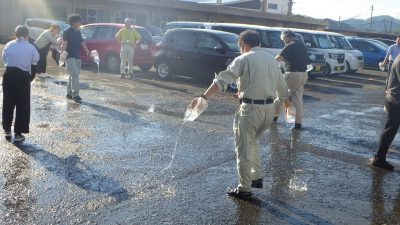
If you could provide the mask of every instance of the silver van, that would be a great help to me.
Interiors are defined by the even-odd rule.
[[[160,36],[153,36],[153,39],[156,45],[160,42],[162,38],[168,30],[180,28],[193,28],[204,29],[205,27],[205,23],[203,22],[192,22],[180,21],[176,21],[174,22],[170,22],[165,25]]]

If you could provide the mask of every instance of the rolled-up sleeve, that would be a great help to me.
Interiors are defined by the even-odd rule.
[[[238,56],[229,66],[228,66],[226,70],[221,72],[217,75],[216,74],[215,78],[213,82],[218,86],[219,91],[226,91],[228,85],[233,83],[241,76],[244,60],[246,58]]]

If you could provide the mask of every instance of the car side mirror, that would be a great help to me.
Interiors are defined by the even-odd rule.
[[[215,47],[214,50],[219,53],[223,54],[226,53],[226,49],[222,46],[220,47]]]
[[[311,47],[311,43],[306,43],[307,48],[308,47]]]

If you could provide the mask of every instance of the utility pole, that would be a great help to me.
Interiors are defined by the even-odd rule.
[[[339,15],[338,28],[339,30],[340,28],[340,21],[341,17]]]
[[[372,32],[372,21],[373,9],[374,11],[373,4],[371,8],[371,12],[370,25],[370,32]]]
[[[387,33],[386,24],[385,19],[385,17],[383,21],[384,25],[383,23],[384,31],[386,33]]]
[[[288,14],[289,16],[292,15],[292,12],[293,0],[289,0],[288,5]]]
[[[390,29],[390,33],[392,33],[392,21],[391,19]]]

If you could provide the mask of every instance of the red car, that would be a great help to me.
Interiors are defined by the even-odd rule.
[[[124,24],[112,23],[95,23],[82,26],[80,30],[85,43],[90,51],[97,50],[100,60],[100,65],[105,65],[109,71],[116,72],[120,72],[120,51],[121,47],[115,37],[116,33],[122,28],[124,28]],[[137,30],[142,37],[140,44],[135,46],[133,64],[139,67],[143,71],[149,71],[154,63],[154,53],[153,49],[155,49],[151,33],[145,28],[137,26],[131,26]],[[93,63],[93,58],[87,55],[81,46],[80,52],[82,63]]]

